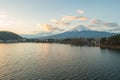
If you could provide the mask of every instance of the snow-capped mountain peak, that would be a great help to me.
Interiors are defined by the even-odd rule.
[[[83,25],[78,25],[80,26],[77,26],[73,28],[70,30],[68,31],[71,32],[75,32],[84,31],[88,31],[92,30],[87,27]]]

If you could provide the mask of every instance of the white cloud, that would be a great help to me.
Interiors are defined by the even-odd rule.
[[[70,22],[66,22],[54,19],[51,19],[52,22],[59,26],[67,26],[71,24]]]
[[[84,14],[84,11],[82,10],[77,10],[78,13],[83,14]]]
[[[75,20],[82,21],[87,21],[89,19],[87,17],[83,16],[65,16],[61,19],[64,21],[71,21]]]
[[[8,15],[4,14],[0,14],[0,19],[4,19],[8,17]]]
[[[37,24],[37,26],[43,28],[43,29],[45,32],[58,31],[62,31],[62,29],[61,29],[49,24]]]
[[[114,31],[112,30],[116,31],[114,30],[119,31],[120,31],[120,25],[118,23],[110,22],[105,22],[101,20],[97,19],[89,19],[88,17],[84,16],[70,15],[71,16],[67,15],[69,16],[64,16],[61,18],[57,20],[55,19],[51,19],[51,22],[55,23],[53,25],[47,24],[39,24],[37,25],[42,27],[44,31],[49,32],[55,31],[59,31],[59,32],[64,30],[64,31],[69,29],[70,28],[74,28],[75,25],[78,24],[78,20],[80,25],[84,25],[91,30],[104,31]],[[84,14],[84,11],[82,10],[78,10],[76,11],[80,14]],[[60,27],[62,26],[68,26],[66,27]]]

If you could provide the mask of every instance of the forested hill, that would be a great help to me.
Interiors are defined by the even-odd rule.
[[[18,40],[23,38],[17,34],[13,33],[14,32],[4,31],[0,31],[0,40]]]

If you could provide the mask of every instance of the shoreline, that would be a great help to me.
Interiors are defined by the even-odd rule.
[[[120,46],[110,46],[100,45],[100,48],[105,49],[113,49],[120,50]]]

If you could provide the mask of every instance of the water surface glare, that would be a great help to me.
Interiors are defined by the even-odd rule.
[[[17,43],[15,44],[0,44],[0,80],[120,80],[120,51],[111,50],[105,49],[101,49],[98,47],[80,47],[68,45],[61,44],[37,43]]]

